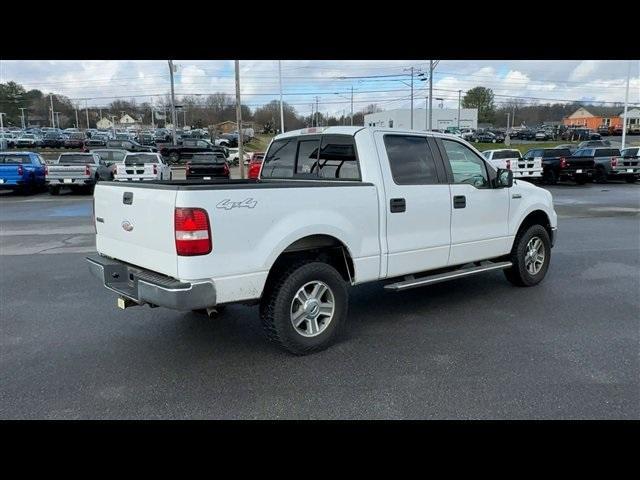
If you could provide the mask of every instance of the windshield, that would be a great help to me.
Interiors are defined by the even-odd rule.
[[[159,163],[157,156],[153,154],[135,154],[133,155],[127,155],[124,160],[125,165],[131,165],[149,163]]]
[[[87,155],[79,154],[70,154],[68,155],[61,155],[59,159],[58,163],[63,164],[81,164],[94,163],[93,157],[91,154]]]

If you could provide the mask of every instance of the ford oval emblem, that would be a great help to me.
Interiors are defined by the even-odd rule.
[[[124,230],[128,232],[132,231],[134,227],[132,223],[131,224],[128,220],[124,220],[121,225]]]

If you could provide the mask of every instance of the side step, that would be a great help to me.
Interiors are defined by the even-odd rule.
[[[503,262],[488,262],[483,265],[470,267],[446,272],[418,278],[416,278],[412,275],[405,277],[405,280],[387,285],[384,288],[388,290],[397,291],[401,291],[409,289],[442,282],[494,270],[500,270],[512,267],[512,262],[505,261]]]

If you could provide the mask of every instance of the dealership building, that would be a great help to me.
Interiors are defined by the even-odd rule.
[[[444,130],[448,127],[472,128],[477,129],[478,123],[478,109],[448,109],[434,108],[432,116],[432,129]],[[364,115],[364,126],[373,126],[394,128],[411,129],[411,109],[393,109]],[[413,130],[426,130],[427,121],[427,109],[414,109],[413,114],[414,119],[413,126]],[[460,113],[460,120],[458,124],[458,113]]]

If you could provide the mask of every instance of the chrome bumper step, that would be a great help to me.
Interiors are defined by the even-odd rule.
[[[480,273],[496,270],[506,269],[512,267],[512,262],[508,261],[502,262],[485,262],[484,264],[445,272],[417,278],[412,275],[406,276],[404,280],[384,286],[386,290],[399,291],[410,289],[465,277]]]

